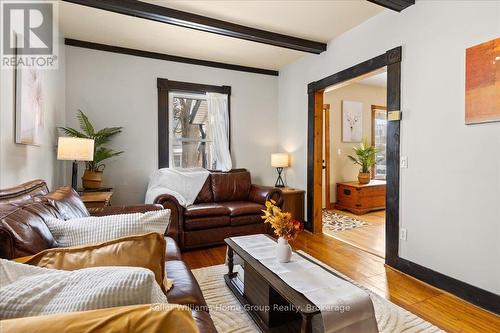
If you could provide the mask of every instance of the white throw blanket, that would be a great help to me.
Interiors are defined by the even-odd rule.
[[[181,169],[164,168],[156,171],[151,174],[145,200],[145,204],[153,203],[156,197],[162,194],[168,194],[174,196],[178,201],[181,206],[186,207],[193,204],[210,173],[205,169],[201,168]]]
[[[0,259],[0,320],[7,319],[67,312],[82,311],[121,306],[140,304],[167,303],[166,297],[155,280],[154,273],[148,269],[137,267],[97,267],[68,271],[43,268]]]

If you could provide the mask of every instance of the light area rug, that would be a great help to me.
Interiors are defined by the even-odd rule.
[[[347,230],[349,230],[361,227],[368,225],[368,222],[358,220],[345,215],[339,214],[335,212],[328,210],[324,209],[322,212],[322,216],[323,232],[326,233],[335,233]]]
[[[227,271],[227,265],[217,265],[193,270],[192,271],[200,286],[204,296],[210,309],[210,314],[219,333],[232,333],[261,332],[226,285],[223,276]],[[335,273],[366,291],[370,296],[374,305],[375,313],[380,333],[427,333],[444,332],[430,323],[400,307],[388,301],[355,282],[332,268],[308,255],[302,251],[298,252]]]

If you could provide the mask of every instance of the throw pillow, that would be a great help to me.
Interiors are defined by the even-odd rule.
[[[170,332],[197,333],[198,331],[196,324],[192,318],[191,311],[188,307],[174,304],[161,304],[163,308],[159,311],[155,310],[156,305],[137,305],[68,313],[4,320],[1,324],[2,333],[19,333],[32,332],[43,333],[66,332],[93,333],[133,333],[140,332],[161,333]]]
[[[45,222],[56,241],[59,247],[66,247],[93,244],[108,241],[122,237],[153,232],[165,234],[170,221],[170,210],[165,209],[143,213],[139,213],[80,218],[70,219],[66,221],[52,218],[46,219]]]
[[[165,273],[166,239],[158,233],[149,233],[142,235],[128,236],[97,244],[76,247],[47,249],[33,256],[24,263],[40,267],[63,270],[74,270],[85,268],[103,266],[123,266],[142,267],[151,270],[155,275],[156,280],[165,293],[168,288],[168,282]]]
[[[137,267],[98,267],[88,268],[72,271],[65,271],[38,267],[0,259],[0,320],[14,318],[69,312],[90,310],[129,305],[159,303],[166,303],[167,299],[155,280],[154,274],[148,269]]]

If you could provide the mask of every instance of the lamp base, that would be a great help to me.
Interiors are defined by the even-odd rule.
[[[277,180],[275,184],[275,187],[282,188],[286,187],[285,186],[284,182],[281,176],[283,169],[282,167],[277,167],[278,176]]]
[[[76,192],[77,190],[77,180],[78,166],[76,161],[73,161],[72,168],[72,187]]]

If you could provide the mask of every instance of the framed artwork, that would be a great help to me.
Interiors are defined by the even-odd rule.
[[[473,124],[500,121],[500,37],[466,49],[466,64],[465,107],[465,124]]]
[[[40,72],[36,67],[28,67],[18,66],[16,69],[15,82],[16,80],[15,101],[15,121],[16,125],[15,129],[15,142],[20,144],[35,145],[40,145],[42,140],[43,128],[43,97],[42,84]]]
[[[350,101],[346,101],[342,100],[342,110],[341,114],[342,118],[342,142],[361,142],[363,134],[363,123],[362,119],[363,111],[363,104],[360,102]]]

